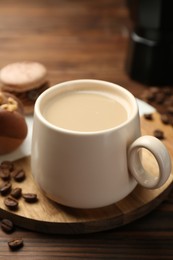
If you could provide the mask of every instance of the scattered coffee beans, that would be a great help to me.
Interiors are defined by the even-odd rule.
[[[18,182],[22,182],[25,178],[25,171],[22,169],[17,169],[15,170],[11,173],[11,174],[15,181]]]
[[[12,221],[8,219],[2,219],[1,224],[1,229],[6,233],[12,233],[14,230],[14,225]]]
[[[18,208],[18,201],[13,198],[9,196],[10,197],[6,197],[4,200],[4,203],[7,208],[13,211],[16,211]]]
[[[24,244],[22,239],[20,238],[17,238],[10,240],[8,243],[9,248],[13,251],[15,251],[23,247]]]
[[[160,114],[164,114],[164,118],[162,122],[165,124],[171,124],[172,126],[173,118],[173,88],[171,87],[148,87],[145,91],[141,96],[142,99],[155,107],[157,107],[156,108]],[[166,118],[165,120],[165,116],[166,114],[169,120],[169,123],[167,119]]]
[[[13,198],[18,199],[21,197],[22,193],[22,189],[17,187],[17,188],[12,189],[11,193],[10,194]]]
[[[37,202],[38,198],[37,199],[37,194],[31,193],[26,193],[22,194],[22,195],[25,201],[29,203],[33,203]]]
[[[8,183],[3,184],[0,188],[0,192],[2,196],[5,196],[9,194],[11,190],[12,187],[11,183],[8,182]]]
[[[3,196],[10,194],[9,196],[4,198],[4,203],[6,207],[10,210],[14,211],[18,210],[19,204],[17,200],[18,199],[22,196],[26,202],[30,203],[34,203],[38,201],[37,194],[33,193],[23,193],[22,195],[22,188],[18,187],[16,187],[12,189],[12,181],[11,176],[15,182],[21,182],[26,178],[25,171],[22,169],[15,169],[14,164],[9,161],[5,161],[0,164],[0,178],[4,181],[8,181],[3,184],[0,188],[0,194]],[[0,225],[2,230],[6,233],[12,233],[14,230],[14,225],[12,221],[8,219],[2,219],[1,223]],[[9,248],[13,251],[15,251],[23,247],[24,243],[23,244],[23,239],[19,238],[11,239],[8,243]]]

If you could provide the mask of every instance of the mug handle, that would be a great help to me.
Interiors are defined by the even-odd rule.
[[[142,185],[143,187],[151,189],[155,189],[161,187],[166,181],[169,177],[171,172],[171,159],[169,154],[168,151],[165,146],[160,140],[153,136],[149,136],[145,135],[147,136],[142,136],[135,140],[131,145],[128,150],[128,163],[129,169],[131,173],[138,183]],[[141,148],[144,148],[151,152],[152,154],[155,158],[158,165],[159,171],[159,172],[158,176],[153,176],[148,172],[145,170],[142,164],[140,157],[140,152]]]

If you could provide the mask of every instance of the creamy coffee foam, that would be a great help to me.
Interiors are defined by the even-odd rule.
[[[48,122],[58,127],[70,130],[84,132],[90,132],[103,130],[107,129],[112,128],[121,124],[127,120],[128,115],[127,109],[121,103],[121,99],[113,95],[98,91],[73,91],[60,94],[55,96],[49,100],[45,105],[43,111],[43,115]]]

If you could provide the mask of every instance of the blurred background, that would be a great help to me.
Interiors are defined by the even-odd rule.
[[[42,63],[47,67],[49,74],[49,80],[51,85],[68,80],[80,78],[95,78],[115,82],[127,88],[133,92],[134,86],[136,89],[136,95],[142,90],[138,90],[138,83],[130,80],[128,75],[125,71],[125,67],[129,43],[130,30],[133,29],[132,20],[129,16],[129,9],[127,1],[123,0],[32,0],[28,1],[24,0],[0,0],[0,68],[12,62],[27,60],[34,60]]]
[[[125,87],[138,96],[146,86],[155,85],[161,86],[173,84],[173,76],[172,72],[173,62],[173,50],[172,46],[173,36],[173,23],[172,8],[173,2],[170,0],[153,0],[149,1],[143,0],[47,0],[32,0],[28,1],[24,0],[0,0],[0,68],[12,62],[27,60],[34,60],[42,63],[47,67],[49,74],[49,80],[51,85],[67,80],[81,78],[94,78],[111,81],[121,85]]]

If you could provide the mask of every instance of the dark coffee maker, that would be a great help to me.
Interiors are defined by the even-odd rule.
[[[160,86],[169,85],[173,85],[173,0],[127,0],[127,4],[129,11],[130,17],[132,21],[132,31],[130,35],[127,57],[126,64],[126,69],[128,74],[132,79],[147,85],[155,85]]]

